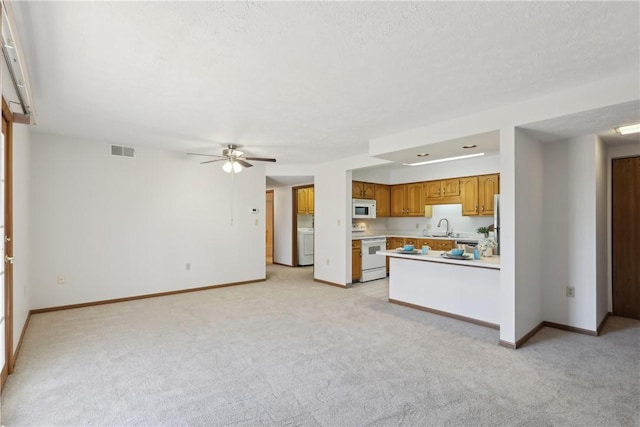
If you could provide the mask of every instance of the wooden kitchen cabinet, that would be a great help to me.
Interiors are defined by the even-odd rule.
[[[433,239],[433,245],[429,245],[433,250],[444,251],[448,251],[456,247],[455,242],[454,240],[447,240]]]
[[[361,247],[361,240],[352,240],[352,282],[356,281],[360,278],[362,267],[362,263],[361,256],[362,258]]]
[[[494,201],[494,195],[499,194],[500,193],[499,184],[499,174],[491,174],[489,175],[483,175],[478,177],[478,193],[479,215],[494,215],[495,210]]]
[[[423,183],[418,183],[401,184],[391,186],[390,196],[391,204],[391,216],[424,216]]]
[[[382,184],[374,184],[374,191],[376,203],[376,217],[390,217],[390,186]]]
[[[461,183],[462,216],[492,216],[494,213],[494,195],[499,193],[499,174],[490,174],[488,175],[475,176],[462,178]]]
[[[298,208],[297,210],[298,214],[314,214],[314,189],[311,187],[307,188],[297,189],[298,201]]]
[[[452,178],[452,179],[428,181],[423,183],[423,188],[425,204],[438,204],[459,203],[460,191],[460,178]]]
[[[375,199],[375,185],[377,184],[372,183],[356,181],[352,181],[352,198],[359,199]]]
[[[478,216],[478,176],[473,176],[471,177],[465,177],[461,179],[461,188],[462,210],[462,216]]]
[[[387,239],[387,247],[391,249],[388,250],[394,250],[398,248],[403,247],[405,243],[405,238],[391,237]]]

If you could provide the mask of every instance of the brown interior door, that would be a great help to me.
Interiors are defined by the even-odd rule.
[[[612,296],[613,314],[619,316],[640,319],[640,254],[640,156],[612,160]]]

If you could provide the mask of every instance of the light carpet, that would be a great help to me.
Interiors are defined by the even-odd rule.
[[[295,269],[269,265],[267,282],[37,315],[32,316],[15,372],[8,380],[2,396],[2,424],[7,425],[295,425],[310,426],[413,425],[640,425],[640,321],[611,317],[599,338],[544,327],[526,346],[516,351],[497,346],[499,331],[395,305],[350,289],[342,289],[313,282],[311,268]]]

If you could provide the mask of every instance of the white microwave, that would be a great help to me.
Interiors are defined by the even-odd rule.
[[[352,208],[352,218],[357,219],[376,218],[376,200],[353,199]]]

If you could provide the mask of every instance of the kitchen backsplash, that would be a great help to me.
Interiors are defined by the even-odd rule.
[[[454,234],[459,233],[461,237],[478,237],[476,230],[482,226],[488,226],[493,224],[493,216],[472,217],[468,216],[461,216],[461,204],[452,204],[450,205],[433,205],[433,213],[431,218],[421,217],[412,217],[408,218],[396,217],[380,218],[365,220],[357,220],[357,222],[363,222],[367,224],[367,229],[366,234],[388,234],[419,235],[423,234],[423,230],[427,230],[427,233],[444,233],[444,222],[439,229],[437,225],[441,218],[446,218],[449,222],[449,228],[452,229]]]
[[[298,228],[314,228],[314,226],[313,215],[299,214],[298,213],[297,220],[298,218],[298,222],[297,224]]]

